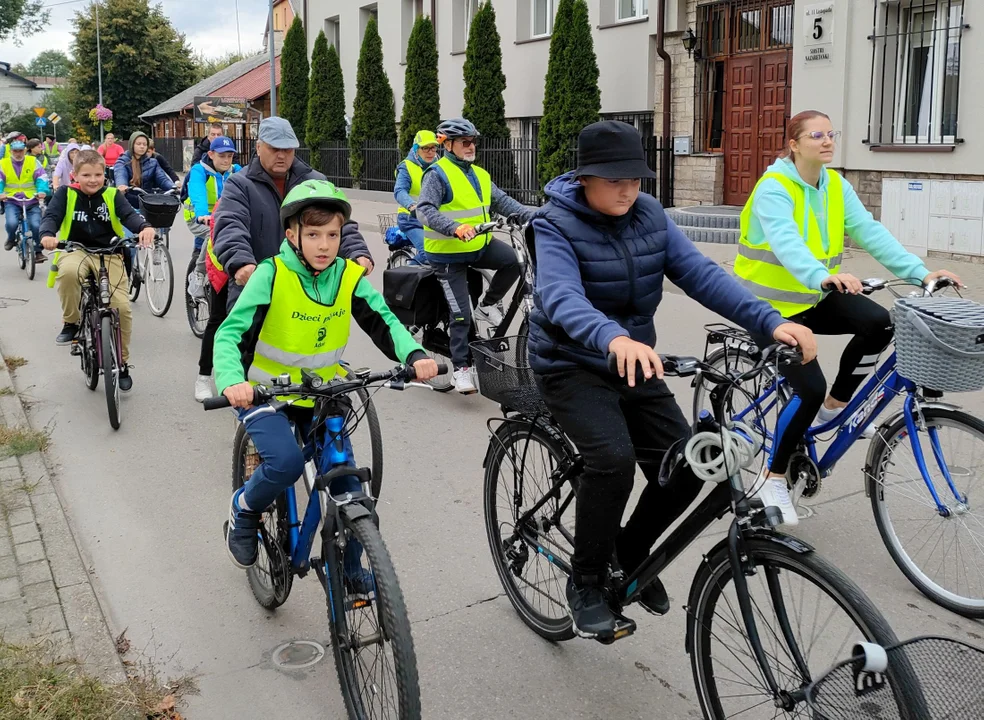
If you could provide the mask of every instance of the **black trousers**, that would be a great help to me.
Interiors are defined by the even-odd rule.
[[[468,267],[496,270],[482,301],[486,305],[500,302],[522,273],[519,260],[512,247],[499,239],[493,238],[477,260],[457,263],[431,263],[435,269],[450,308],[450,324],[449,329],[451,358],[455,369],[470,365],[469,336],[471,325],[471,304],[469,294]]]
[[[605,376],[580,368],[535,376],[547,406],[583,457],[584,467],[577,492],[575,544],[572,565],[578,584],[598,584],[603,580],[618,537],[619,560],[623,567],[634,569],[649,553],[654,543],[697,497],[702,485],[696,482],[663,488],[658,484],[659,464],[665,451],[677,440],[689,434],[689,424],[665,383],[655,379],[632,388],[617,376]],[[633,486],[638,447],[661,452],[646,454],[655,460],[641,465],[647,484],[631,517],[620,534],[621,520]]]
[[[210,298],[210,315],[202,340],[199,362],[199,375],[211,375],[213,368],[213,353],[214,339],[218,328],[226,317],[227,313],[228,283],[217,294],[212,287]]]
[[[817,335],[854,335],[842,354],[839,369],[830,393],[835,400],[848,403],[867,375],[874,370],[880,354],[892,340],[893,332],[889,311],[866,296],[832,292],[812,308],[788,319],[810,328]],[[777,473],[786,473],[788,462],[821,407],[827,392],[827,383],[818,361],[814,361],[805,365],[788,366],[781,371],[797,395],[780,413],[776,430],[782,434],[769,469]],[[761,348],[774,343],[771,338],[758,336],[754,338]]]

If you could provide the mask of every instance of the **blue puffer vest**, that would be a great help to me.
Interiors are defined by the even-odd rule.
[[[605,216],[587,206],[581,186],[572,182],[570,173],[550,181],[545,191],[550,200],[538,214],[535,224],[537,241],[565,241],[570,243],[577,258],[581,283],[588,301],[596,308],[627,331],[632,339],[655,347],[656,337],[653,317],[662,299],[667,238],[667,221],[661,204],[649,194],[641,194],[628,214],[618,219]],[[535,372],[542,373],[578,366],[607,373],[607,354],[585,346],[572,339],[561,327],[550,322],[544,312],[539,295],[535,292],[529,340],[530,365]]]

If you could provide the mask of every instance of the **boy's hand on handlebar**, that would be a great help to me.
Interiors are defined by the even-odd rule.
[[[644,377],[648,380],[654,376],[663,379],[663,369],[661,360],[654,349],[643,343],[639,343],[625,336],[620,336],[612,340],[608,347],[608,352],[616,355],[616,365],[620,377],[626,378],[629,387],[634,387],[636,383],[636,365],[641,366]]]
[[[140,231],[138,235],[138,245],[143,248],[149,248],[153,246],[155,236],[155,232],[154,228],[147,227]]]
[[[428,358],[414,362],[413,366],[417,380],[422,381],[426,381],[432,379],[438,375],[438,367],[435,360]]]
[[[810,329],[797,323],[786,322],[778,326],[772,335],[775,340],[788,346],[799,348],[803,358],[802,363],[806,364],[814,360],[817,354],[817,345],[815,336]]]
[[[125,193],[129,188],[127,185],[117,185],[117,190]]]
[[[922,283],[924,287],[943,278],[950,280],[958,287],[966,287],[955,273],[947,270],[940,270],[931,272],[923,278]]]
[[[41,244],[44,249],[49,250],[56,250],[58,243],[58,239],[52,236],[48,236],[41,239]]]
[[[821,284],[822,288],[831,289],[835,289],[840,292],[851,294],[860,294],[863,290],[863,286],[860,280],[856,277],[848,273],[838,273],[827,277]]]
[[[475,229],[472,225],[466,224],[460,224],[455,230],[456,237],[463,241],[468,241],[475,238],[477,234]]]
[[[228,387],[223,391],[223,395],[227,398],[232,406],[245,409],[252,407],[254,396],[254,391],[252,385],[248,382],[242,382]]]

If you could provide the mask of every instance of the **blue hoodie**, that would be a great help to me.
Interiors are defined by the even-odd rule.
[[[223,188],[225,180],[233,174],[241,170],[241,166],[234,163],[229,171],[222,173],[203,161],[193,166],[189,172],[185,182],[188,189],[188,196],[194,209],[195,217],[203,217],[210,214],[208,203],[206,184],[209,177],[214,177],[216,181],[216,199],[221,198]]]
[[[762,244],[767,239],[772,250],[782,263],[803,285],[814,290],[821,290],[821,284],[829,275],[827,268],[813,257],[800,232],[807,218],[793,218],[794,208],[792,198],[776,179],[767,179],[760,184],[755,192],[748,237],[752,244]],[[896,276],[918,285],[929,271],[918,257],[906,251],[890,232],[867,211],[849,182],[842,178],[846,234]],[[821,173],[819,189],[808,184],[801,178],[794,163],[787,159],[778,159],[765,171],[786,176],[804,188],[808,203],[816,216],[825,248],[829,248],[826,215],[828,182],[826,173]]]
[[[398,166],[394,190],[394,196],[400,206],[409,210],[410,206],[418,201],[410,196],[409,191],[412,185],[412,180],[405,164],[402,163]],[[422,228],[422,224],[417,220],[415,212],[408,214],[401,213],[398,219],[402,230]],[[405,159],[407,163],[413,163],[425,170],[434,163],[425,164],[417,154],[415,145],[408,153]]]
[[[642,192],[627,215],[617,218],[603,215],[587,206],[582,186],[568,173],[549,182],[545,191],[549,201],[533,220],[535,235],[536,276],[529,342],[530,363],[535,372],[544,373],[579,366],[606,374],[608,346],[616,337],[626,336],[655,348],[654,316],[662,298],[664,275],[704,306],[751,331],[771,337],[776,327],[784,322],[778,312],[740,287],[730,275],[713,261],[701,254],[677,226],[665,216],[662,206],[654,197]],[[686,353],[687,348],[673,347],[665,350]]]

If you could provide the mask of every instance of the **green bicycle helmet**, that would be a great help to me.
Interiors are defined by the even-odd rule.
[[[306,180],[290,190],[284,200],[280,210],[280,220],[286,231],[289,220],[302,212],[308,207],[317,206],[326,206],[343,214],[344,222],[348,222],[351,217],[351,207],[344,193],[332,183],[326,180]]]

